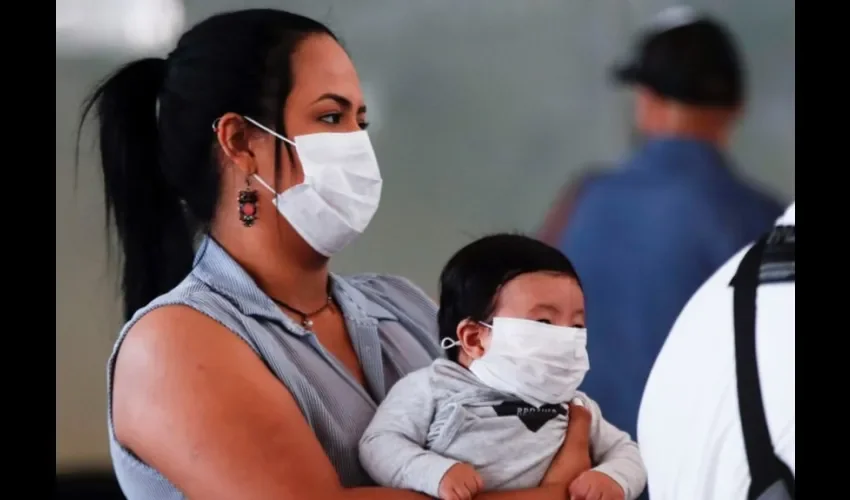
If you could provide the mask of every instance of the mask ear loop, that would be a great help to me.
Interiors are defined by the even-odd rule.
[[[251,175],[256,180],[271,193],[274,195],[277,195],[276,191],[263,180],[257,173]]]
[[[441,339],[440,346],[443,350],[447,350],[461,345],[461,341],[447,337]],[[492,325],[479,321],[477,323],[487,328],[492,329]]]
[[[265,126],[260,123],[252,118],[247,116],[243,116],[244,119],[259,128],[279,139],[297,148],[296,144],[291,140],[285,137]]]
[[[248,116],[243,116],[243,119],[264,131],[281,140],[297,148],[296,143],[281,135]],[[272,194],[277,194],[275,190],[257,174],[253,174],[252,177],[256,180]],[[212,126],[212,131],[217,132],[221,117],[214,119]]]
[[[443,350],[452,349],[450,348],[456,347],[461,345],[461,342],[459,340],[448,338],[450,337],[446,337],[441,340],[440,345]],[[492,330],[493,326],[482,321],[477,321],[478,324]]]
[[[447,350],[456,347],[460,346],[462,344],[458,340],[446,337],[440,341],[440,346],[443,350]]]
[[[295,142],[281,135],[267,127],[263,125],[257,121],[247,116],[243,116],[243,120],[244,119],[252,124],[257,127],[281,140],[297,148]],[[217,132],[221,117],[214,120],[211,126],[213,131]]]

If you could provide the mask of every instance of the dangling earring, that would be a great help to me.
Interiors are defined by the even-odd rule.
[[[251,227],[256,220],[257,214],[257,203],[258,199],[257,195],[257,191],[251,188],[250,177],[246,178],[246,185],[245,189],[240,191],[238,196],[239,212],[240,219],[245,227]]]

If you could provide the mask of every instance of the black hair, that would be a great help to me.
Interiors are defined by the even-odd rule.
[[[282,111],[292,86],[291,56],[300,41],[311,34],[325,34],[338,39],[325,25],[301,16],[273,9],[254,9],[219,14],[204,20],[185,33],[167,59],[147,58],[128,63],[97,86],[84,103],[80,121],[80,132],[90,111],[95,107],[99,121],[99,140],[106,204],[107,228],[114,221],[123,252],[122,287],[125,318],[183,280],[192,268],[194,253],[193,243],[198,233],[210,229],[220,194],[220,169],[212,123],[227,112],[250,116],[286,137]],[[281,141],[275,141],[275,183],[280,175]],[[284,144],[291,159],[293,152]]]
[[[440,275],[440,299],[438,315],[438,324],[441,343],[446,337],[457,341],[457,327],[461,321],[468,319],[488,323],[496,305],[496,300],[501,287],[511,280],[523,274],[535,272],[552,272],[572,277],[581,286],[578,276],[571,262],[561,251],[536,239],[518,234],[494,234],[477,240],[462,248],[448,261]],[[450,359],[456,360],[459,351],[456,346],[446,351]]]

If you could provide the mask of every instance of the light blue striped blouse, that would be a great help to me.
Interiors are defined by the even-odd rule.
[[[193,270],[181,284],[136,313],[122,330],[108,363],[109,436],[113,465],[124,494],[130,499],[182,499],[184,495],[156,470],[141,461],[116,440],[112,420],[112,378],[115,360],[127,331],[145,314],[161,306],[172,305],[189,306],[219,322],[247,343],[265,362],[290,391],[334,466],[344,487],[374,485],[360,465],[358,458],[358,441],[390,387],[404,375],[427,365],[442,354],[437,342],[436,305],[420,289],[404,278],[371,274],[349,277],[331,276],[333,295],[344,314],[347,327],[367,381],[368,392],[321,346],[316,337],[285,315],[236,262],[212,239],[206,237],[200,245]]]

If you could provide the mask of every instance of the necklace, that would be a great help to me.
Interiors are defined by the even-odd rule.
[[[287,310],[301,317],[301,325],[310,332],[314,323],[311,318],[319,314],[331,306],[332,302],[332,297],[329,293],[325,304],[311,312],[305,312],[291,306],[277,299],[270,297],[273,302]]]

